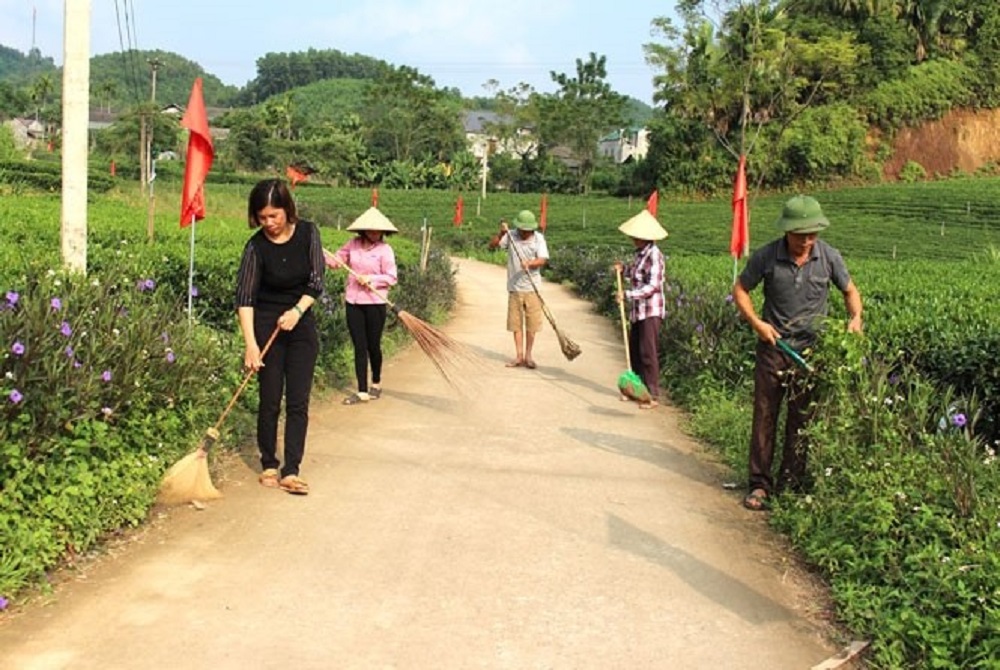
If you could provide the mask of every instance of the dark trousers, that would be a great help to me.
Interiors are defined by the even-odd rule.
[[[280,332],[263,360],[265,365],[258,371],[259,399],[257,422],[257,437],[262,469],[277,468],[281,465],[277,455],[277,433],[283,395],[285,402],[284,463],[280,476],[297,475],[303,457],[308,426],[309,403],[314,371],[319,349],[316,325],[311,312],[307,312],[293,330]],[[262,347],[274,330],[278,314],[256,313],[255,318],[255,336]]]
[[[346,307],[346,319],[354,350],[354,361],[356,378],[359,392],[368,392],[368,369],[370,363],[371,371],[371,383],[380,384],[383,358],[381,342],[387,315],[387,306],[383,304],[371,304],[359,305],[348,303]]]
[[[769,493],[786,489],[799,490],[805,485],[808,445],[800,432],[810,419],[813,390],[803,374],[784,353],[763,341],[758,341],[756,349],[754,400],[749,461],[749,490],[762,489]],[[772,470],[777,428],[781,404],[787,396],[787,406],[782,457],[776,489],[772,474]]]
[[[662,318],[657,316],[648,318],[632,323],[629,335],[630,361],[631,368],[640,378],[648,390],[653,399],[658,399],[660,391],[659,384],[659,369],[658,342],[659,332],[662,322]]]

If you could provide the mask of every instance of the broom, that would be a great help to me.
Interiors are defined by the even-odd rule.
[[[559,329],[554,317],[546,305],[534,280],[529,271],[525,271],[534,292],[539,299],[543,313],[555,332],[563,354],[567,360],[572,361],[583,352],[578,345]],[[509,229],[506,231],[510,242],[510,247],[513,248],[519,260],[523,265],[525,260],[513,238]]]
[[[460,389],[460,362],[476,362],[476,357],[468,348],[419,318],[400,308],[389,299],[387,294],[367,285],[367,289],[383,300],[394,313],[404,327],[431,361],[447,382],[455,389]],[[331,259],[336,258],[334,254],[324,249],[324,258],[327,266],[333,269],[343,268],[358,279],[361,275],[344,263],[334,264]]]
[[[624,397],[641,403],[651,402],[651,396],[647,388],[638,375],[631,367],[630,349],[624,300],[619,300],[619,306],[626,360],[626,371],[622,372],[618,379],[617,385],[620,392]],[[620,268],[616,267],[617,286],[619,295],[623,294],[622,272]]]
[[[197,449],[179,460],[166,472],[157,496],[157,502],[168,505],[185,503],[195,500],[208,500],[221,498],[222,494],[214,486],[211,480],[207,462],[207,454],[209,449],[220,437],[219,429],[254,374],[252,370],[247,372],[239,386],[215,424],[207,429],[201,443]],[[276,326],[260,354],[263,359],[281,330]]]

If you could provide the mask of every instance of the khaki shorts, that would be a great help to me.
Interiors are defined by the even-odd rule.
[[[542,309],[541,302],[537,294],[533,292],[514,292],[508,294],[507,331],[512,332],[520,332],[523,325],[525,332],[536,333],[542,330]]]

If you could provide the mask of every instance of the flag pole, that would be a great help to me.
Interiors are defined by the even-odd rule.
[[[190,243],[189,264],[188,287],[188,297],[187,301],[189,320],[189,325],[193,325],[193,285],[194,265],[195,243],[195,236],[196,216],[192,215],[190,230]]]

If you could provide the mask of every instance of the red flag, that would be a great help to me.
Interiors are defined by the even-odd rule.
[[[539,225],[539,229],[544,233],[547,227],[547,194],[543,194],[541,200],[540,210]]]
[[[463,216],[463,200],[461,194],[456,201],[454,217],[453,218],[453,222],[455,226],[459,226],[462,224]]]
[[[647,209],[654,217],[657,215],[658,203],[658,190],[654,190],[652,194],[649,197],[647,203]]]
[[[213,161],[214,153],[203,95],[201,77],[195,79],[186,110],[180,124],[189,130],[189,136],[182,193],[182,202],[180,224],[182,228],[205,217],[204,183]]]
[[[730,253],[736,260],[748,254],[749,248],[749,228],[747,202],[747,190],[745,170],[745,155],[739,157],[738,170],[734,182],[734,189],[732,199],[733,214],[730,247]]]
[[[112,160],[110,164],[110,175],[113,177],[117,176],[116,175],[116,164],[114,160]]]
[[[377,208],[378,206],[378,202],[379,198],[378,193],[378,189],[373,187],[372,192],[372,205],[370,206]]]
[[[286,166],[286,176],[289,180],[293,190],[298,183],[305,181],[309,178],[309,174],[300,170],[292,165]]]

